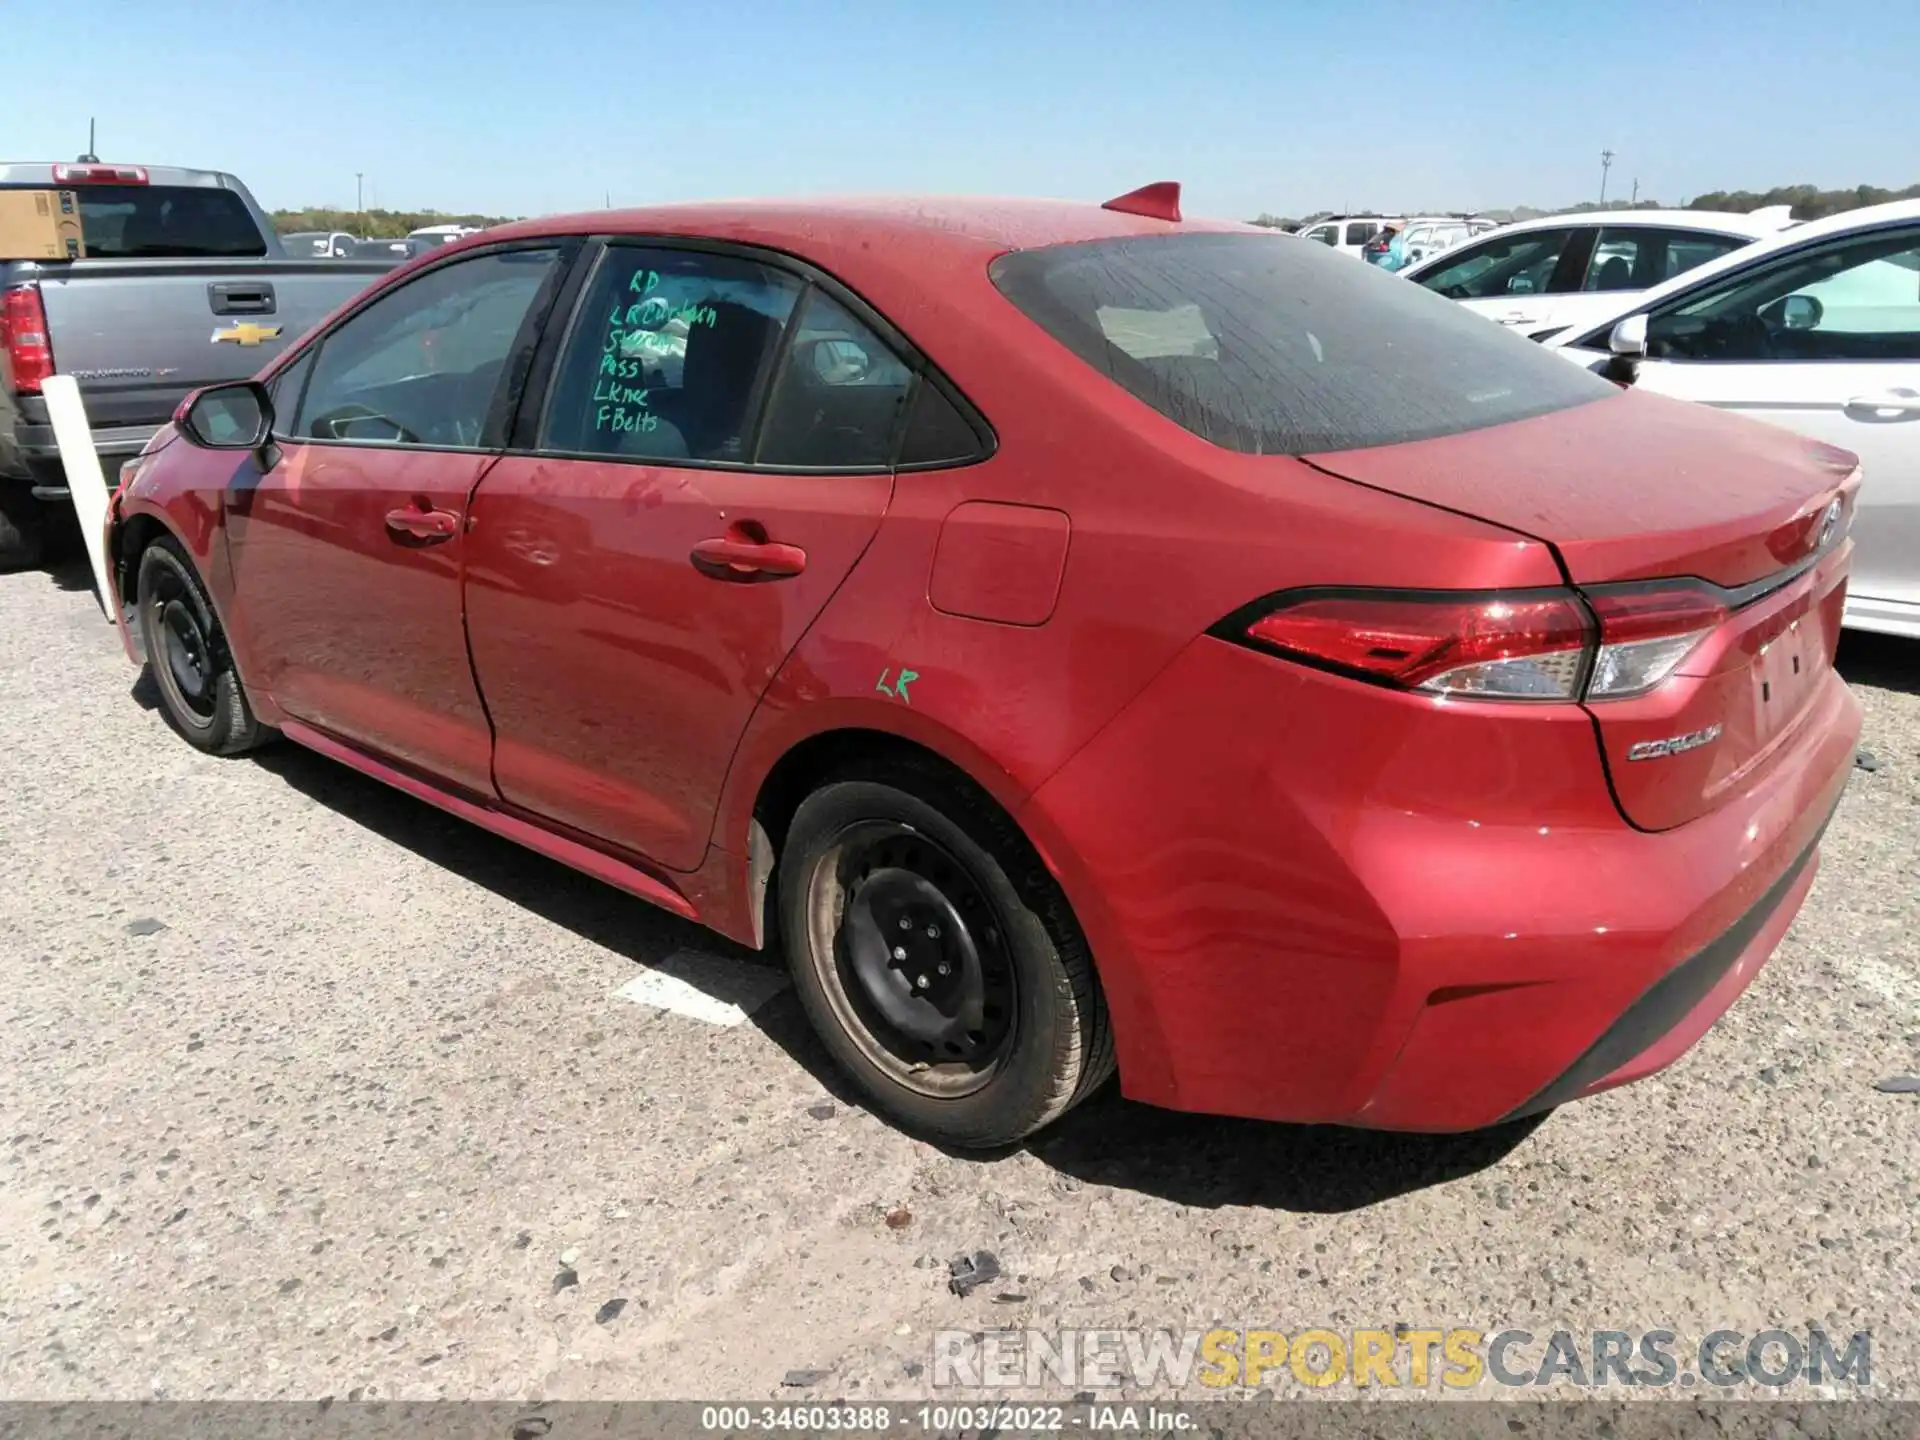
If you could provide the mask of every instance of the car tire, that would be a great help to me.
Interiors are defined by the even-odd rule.
[[[253,714],[208,595],[185,551],[170,537],[161,537],[142,550],[137,568],[136,617],[150,670],[169,722],[190,744],[209,754],[232,755],[257,747],[272,735]]]
[[[34,499],[25,485],[0,481],[0,573],[31,569],[42,562],[45,549],[45,515],[40,502]]]
[[[1115,1066],[1111,1026],[1088,946],[1062,892],[1008,816],[985,795],[931,765],[904,762],[870,766],[825,783],[798,806],[777,865],[781,928],[798,994],[820,1039],[876,1110],[907,1132],[955,1148],[992,1149],[1017,1143],[1058,1118],[1106,1080]]]

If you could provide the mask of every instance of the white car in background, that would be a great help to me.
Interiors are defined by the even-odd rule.
[[[1497,223],[1488,219],[1472,216],[1448,216],[1444,217],[1415,217],[1406,222],[1402,239],[1403,273],[1415,265],[1462,244],[1469,239],[1498,228]]]
[[[1844,448],[1861,456],[1864,480],[1851,526],[1856,547],[1844,620],[1849,627],[1920,639],[1920,201],[1898,201],[1806,223],[1709,263],[1642,296],[1624,298],[1543,343],[1566,357],[1638,388],[1730,409]]]
[[[1535,339],[1617,309],[1624,297],[1642,292],[1716,258],[1792,226],[1790,208],[1776,207],[1749,215],[1703,211],[1603,211],[1545,217],[1508,225],[1401,270],[1399,274]]]
[[[1371,214],[1327,217],[1299,228],[1295,233],[1301,237],[1319,243],[1356,258],[1363,258],[1366,245],[1389,223],[1399,223],[1403,217]]]

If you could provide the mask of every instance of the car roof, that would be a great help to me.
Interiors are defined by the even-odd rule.
[[[1760,263],[1777,254],[1835,236],[1920,219],[1920,199],[1909,199],[1846,211],[1780,231],[1700,265],[1641,293],[1622,293],[1619,307],[1575,326],[1546,343],[1556,348],[1567,340],[1580,338],[1661,300],[1733,270]]]
[[[1749,214],[1703,210],[1647,210],[1590,211],[1538,217],[1501,226],[1500,233],[1521,233],[1545,229],[1568,228],[1597,228],[1613,225],[1660,228],[1681,228],[1754,238],[1778,233],[1788,221],[1777,212]]]
[[[1192,218],[1171,222],[1082,202],[1004,198],[889,195],[687,203],[623,210],[586,212],[510,223],[467,238],[461,246],[551,235],[650,235],[728,240],[785,251],[834,268],[824,256],[877,250],[896,245],[910,248],[891,255],[986,258],[1009,251],[1094,240],[1146,235],[1235,232],[1272,236],[1272,232],[1241,223]]]

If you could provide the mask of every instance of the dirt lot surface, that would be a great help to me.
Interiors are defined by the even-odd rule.
[[[1104,1095],[1023,1151],[989,1161],[953,1157],[899,1136],[847,1101],[772,962],[735,952],[674,920],[290,745],[235,762],[203,758],[169,733],[77,572],[0,578],[0,1022],[0,1392],[12,1397],[924,1397],[934,1331],[1019,1326],[1624,1328],[1872,1328],[1874,1388],[1920,1398],[1920,1264],[1915,1243],[1920,1097],[1875,1088],[1920,1066],[1920,645],[1849,640],[1841,662],[1865,702],[1875,771],[1859,771],[1826,840],[1821,876],[1790,937],[1734,1011],[1669,1073],[1518,1129],[1459,1138],[1409,1138],[1220,1121],[1158,1112]],[[1004,1272],[963,1299],[949,1290],[949,1260],[985,1249]]]

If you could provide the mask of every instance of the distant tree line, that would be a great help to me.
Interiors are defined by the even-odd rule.
[[[414,230],[437,225],[456,224],[483,228],[503,223],[512,218],[474,214],[454,214],[435,211],[405,212],[376,209],[359,212],[320,207],[294,210],[276,210],[269,214],[277,234],[289,234],[316,231],[343,231],[368,239],[401,238]]]
[[[1765,192],[1742,190],[1708,192],[1680,202],[1679,207],[1666,207],[1656,200],[1584,202],[1551,210],[1528,206],[1473,212],[1501,222],[1522,220],[1552,214],[1641,209],[1677,208],[1741,213],[1788,204],[1796,220],[1812,220],[1858,208],[1899,200],[1920,198],[1920,184],[1897,190],[1868,185],[1830,190],[1803,184],[1776,187]],[[1250,223],[1273,228],[1294,228],[1324,219],[1335,212],[1324,210],[1296,219],[1262,213]],[[1371,212],[1356,206],[1352,213],[1407,213],[1403,212]]]

